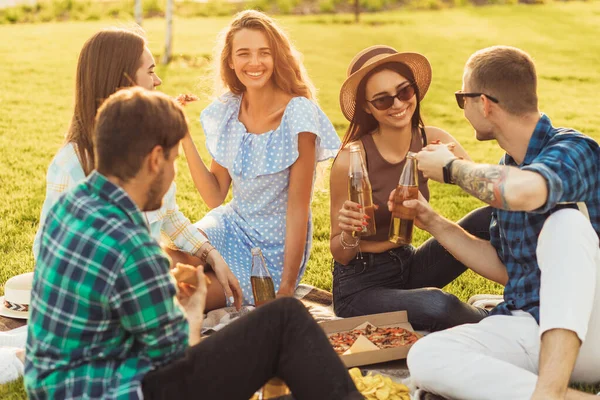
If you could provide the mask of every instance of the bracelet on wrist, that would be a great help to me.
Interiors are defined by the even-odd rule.
[[[203,246],[204,247],[199,257],[201,262],[204,264],[206,263],[207,258],[209,254],[212,250],[215,250],[215,248],[210,242],[206,242]]]
[[[355,238],[355,242],[353,243],[349,243],[344,240],[345,231],[342,231],[339,237],[340,237],[340,243],[342,247],[344,250],[356,248],[360,243],[360,239],[359,237]]]

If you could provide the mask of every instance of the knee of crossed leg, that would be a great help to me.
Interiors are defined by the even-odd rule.
[[[292,297],[284,297],[275,300],[272,302],[262,306],[266,308],[268,306],[276,310],[277,311],[269,311],[272,312],[277,312],[283,315],[289,315],[293,317],[297,317],[300,315],[308,313],[302,302]]]
[[[442,329],[447,328],[447,319],[451,317],[456,310],[460,305],[460,300],[455,296],[436,288],[430,288],[427,293],[428,300],[423,310],[434,326],[438,326]]]
[[[598,236],[587,217],[577,209],[561,209],[547,218],[540,233],[536,250],[538,261],[549,257],[554,251],[567,251],[580,253],[584,246],[594,249],[598,248]],[[540,263],[541,269],[554,265],[554,263]]]
[[[438,334],[432,333],[418,340],[411,348],[407,357],[407,365],[410,372],[411,378],[416,385],[424,388],[429,387],[436,379],[435,375],[439,369],[440,365],[438,365],[441,360],[440,358]]]

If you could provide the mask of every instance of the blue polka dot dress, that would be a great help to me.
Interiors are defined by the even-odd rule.
[[[339,149],[341,143],[330,121],[314,102],[304,97],[293,97],[285,109],[279,128],[259,135],[248,132],[238,118],[242,97],[228,93],[211,103],[202,113],[200,119],[206,136],[206,146],[213,159],[227,169],[232,179],[233,198],[230,202],[212,210],[195,224],[207,234],[211,242],[222,255],[239,281],[243,292],[245,304],[254,304],[250,280],[251,268],[251,248],[260,247],[277,291],[280,285],[283,268],[287,205],[290,168],[299,156],[298,145],[298,133],[309,132],[316,134],[316,160],[321,161],[334,157]],[[306,244],[297,284],[303,275],[309,257],[312,241],[312,216],[309,216]]]

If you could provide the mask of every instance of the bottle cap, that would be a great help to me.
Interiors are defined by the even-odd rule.
[[[255,247],[251,249],[251,253],[252,255],[256,255],[261,254],[261,249],[259,247]]]
[[[410,150],[407,154],[406,158],[412,158],[412,159],[416,158],[417,153],[413,152],[410,152]]]

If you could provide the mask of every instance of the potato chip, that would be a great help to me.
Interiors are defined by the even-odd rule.
[[[402,384],[394,382],[390,377],[378,374],[369,373],[365,376],[363,376],[359,368],[352,368],[349,373],[360,393],[368,400],[410,400],[410,395],[408,387]]]

